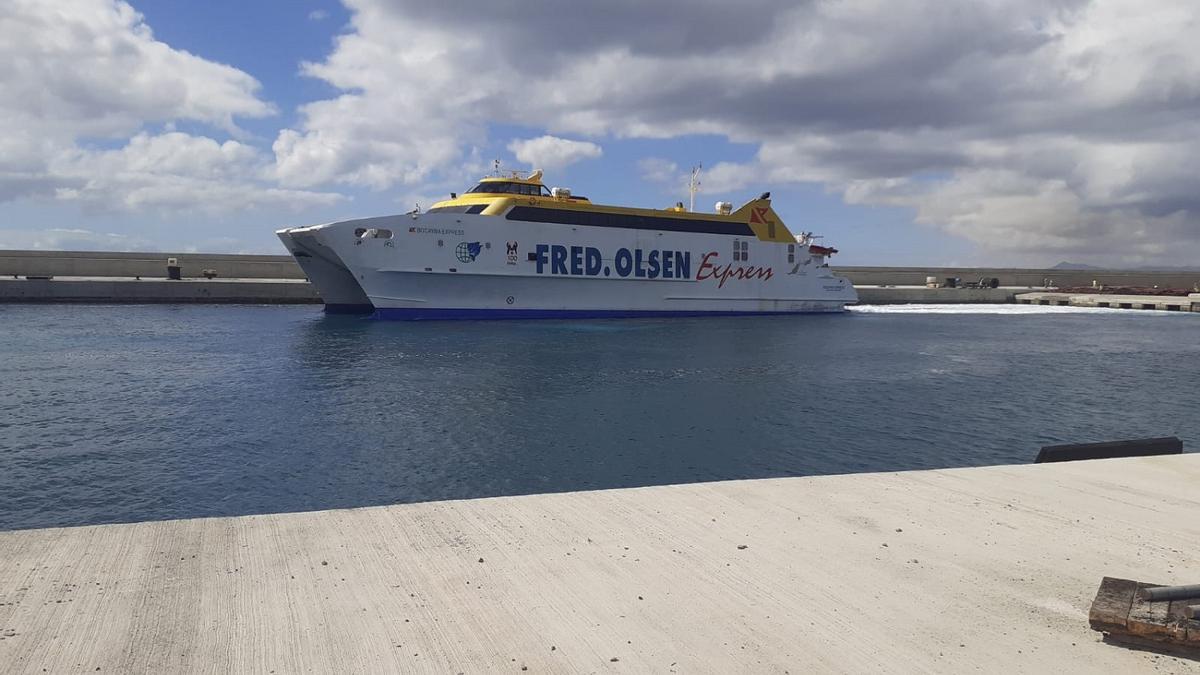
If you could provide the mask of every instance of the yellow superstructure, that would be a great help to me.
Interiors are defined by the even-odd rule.
[[[681,204],[665,209],[649,209],[595,204],[585,197],[576,196],[565,190],[548,190],[542,181],[542,172],[538,170],[525,177],[516,174],[486,177],[467,192],[436,203],[428,212],[454,211],[487,215],[504,215],[515,207],[524,207],[522,213],[538,215],[539,211],[528,211],[529,207],[562,216],[565,211],[578,216],[578,225],[589,225],[600,219],[627,221],[634,220],[644,229],[654,229],[657,222],[663,230],[688,229],[688,224],[703,225],[707,231],[719,231],[721,223],[728,223],[731,230],[743,230],[747,225],[759,240],[795,244],[796,238],[771,206],[769,192],[727,214],[689,212]]]

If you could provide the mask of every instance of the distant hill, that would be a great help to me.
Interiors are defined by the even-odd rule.
[[[1103,271],[1107,270],[1112,271],[1117,270],[1143,272],[1177,272],[1200,271],[1196,266],[1178,266],[1152,265],[1129,267],[1102,267],[1086,264],[1063,261],[1050,268],[1054,270],[1071,271]]]

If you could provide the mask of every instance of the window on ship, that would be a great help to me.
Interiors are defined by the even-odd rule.
[[[748,261],[748,241],[743,241],[735,239],[733,243],[733,258],[735,262],[739,261],[743,262]]]
[[[480,183],[468,190],[467,194],[472,193],[495,194],[515,194],[529,196],[550,196],[549,191],[543,186],[531,184],[512,182],[501,182],[491,181]]]

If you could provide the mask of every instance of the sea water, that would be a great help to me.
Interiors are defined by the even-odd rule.
[[[1031,462],[1043,444],[1179,435],[1191,450],[1200,442],[1200,314],[1017,306],[926,306],[862,307],[841,315],[655,320],[394,323],[323,315],[317,306],[0,306],[0,529],[308,510],[420,501],[721,480]]]

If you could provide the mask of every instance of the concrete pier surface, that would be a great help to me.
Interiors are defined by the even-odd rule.
[[[1146,309],[1166,311],[1185,311],[1200,312],[1200,292],[1182,296],[1135,295],[1089,293],[1030,292],[1017,294],[1014,301],[1019,304],[1110,308],[1125,309]]]
[[[316,291],[304,282],[304,273],[290,256],[147,252],[108,252],[4,250],[0,252],[0,302],[106,302],[117,303],[224,302],[270,303],[319,302]],[[834,270],[855,284],[862,304],[942,304],[1013,303],[1018,293],[1047,290],[1042,284],[1053,283],[1062,286],[1081,286],[1099,283],[1111,286],[1153,286],[1190,288],[1200,283],[1200,271],[1058,270],[1048,269],[905,267],[839,267]],[[929,276],[939,280],[954,277],[967,281],[998,278],[1001,288],[925,288]],[[147,285],[152,281],[165,282],[167,258],[176,258],[186,287],[176,280],[168,286]],[[217,274],[217,281],[231,284],[216,288],[200,276],[207,270]],[[280,283],[298,283],[306,286],[284,286]],[[24,279],[28,276],[54,278],[50,279]]]
[[[184,277],[199,277],[203,269],[213,269],[221,277],[244,278],[305,278],[304,274],[290,255],[265,255],[153,252],[0,250],[0,276],[19,275],[141,277],[165,276],[166,259],[177,258]],[[1147,271],[1143,270],[1068,270],[1060,269],[911,266],[906,267],[846,266],[834,265],[835,271],[859,286],[923,286],[929,276],[941,279],[955,276],[965,281],[996,277],[1004,287],[1042,287],[1049,281],[1060,287],[1090,285],[1095,282],[1109,286],[1152,286],[1190,288],[1200,282],[1200,270]]]
[[[0,275],[75,277],[165,277],[167,260],[174,257],[179,263],[183,277],[200,277],[207,268],[226,278],[255,279],[305,279],[304,274],[291,255],[268,255],[150,252],[4,250],[0,250]]]
[[[1200,582],[1200,454],[1069,463],[745,481],[427,503],[331,511],[0,532],[0,669],[6,672],[429,672],[1006,672],[1197,672],[1200,663],[1106,644],[1088,626],[1087,611],[1103,575],[1172,584]]]
[[[259,303],[272,304],[321,303],[317,288],[303,279],[232,279],[228,278],[168,280],[161,278],[77,277],[56,277],[52,279],[11,278],[0,278],[0,303],[103,303],[126,304],[167,303]],[[941,288],[913,287],[857,287],[861,304],[962,303],[1012,303],[1016,294],[1030,290],[1005,288],[991,289]]]
[[[859,304],[871,305],[921,304],[1012,304],[1017,294],[1027,292],[1030,288],[927,288],[923,286],[864,286],[856,285],[855,289],[859,297]]]
[[[0,278],[0,303],[102,303],[125,304],[179,303],[309,304],[322,302],[315,288],[303,279],[226,278],[169,280],[161,278],[57,277],[51,279],[24,279]]]

